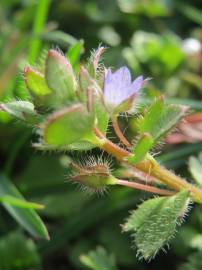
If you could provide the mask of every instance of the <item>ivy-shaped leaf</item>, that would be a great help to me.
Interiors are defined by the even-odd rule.
[[[187,210],[189,198],[189,191],[184,190],[171,197],[159,197],[148,200],[143,203],[139,206],[137,210],[133,211],[132,213],[123,227],[124,231],[133,231],[134,242],[137,248],[139,256],[147,260],[152,259],[161,248],[162,250],[164,246],[169,243],[175,233],[177,225],[181,223],[183,220],[184,215]]]
[[[69,61],[62,54],[55,50],[50,50],[47,57],[46,61],[45,74],[45,78],[48,86],[53,92],[53,96],[56,98],[60,99],[61,103],[63,101],[64,103],[70,100],[74,100],[75,98],[75,93],[77,86],[77,84],[75,76],[71,65]]]
[[[80,139],[85,139],[85,137],[92,132],[92,127],[94,123],[94,115],[89,114],[86,109],[82,104],[75,104],[70,107],[65,108],[59,111],[57,111],[50,115],[44,127],[43,132],[43,138],[46,143],[52,145],[59,146],[63,146],[71,144],[80,141]]]
[[[27,101],[12,101],[12,102],[0,104],[0,110],[4,111],[18,119],[25,121],[31,124],[34,124],[40,121],[40,117],[36,112],[32,103]]]
[[[140,137],[134,145],[132,149],[134,156],[129,158],[129,161],[134,164],[144,159],[146,155],[152,147],[174,127],[184,115],[187,109],[187,107],[179,105],[175,105],[171,104],[172,105],[165,104],[163,99],[160,98],[154,102],[146,112],[145,115],[140,117],[137,121],[137,129],[139,133]]]
[[[45,79],[44,75],[39,71],[31,67],[26,67],[24,70],[24,76],[26,85],[32,96],[36,97],[42,97],[48,95],[52,92],[50,88],[48,86]]]
[[[148,133],[157,141],[173,128],[185,114],[187,107],[179,105],[171,104],[165,104],[163,99],[159,98],[155,103],[153,103],[143,117],[140,118],[137,125],[137,128],[140,134]]]

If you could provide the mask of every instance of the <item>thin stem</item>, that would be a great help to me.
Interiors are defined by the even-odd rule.
[[[119,126],[117,117],[114,117],[112,120],[112,124],[115,132],[117,136],[122,143],[129,148],[132,146],[128,140],[126,139]]]
[[[168,196],[176,194],[175,193],[175,192],[163,189],[158,188],[151,186],[138,183],[125,180],[118,179],[120,180],[117,180],[116,184],[122,185],[125,186],[136,189],[148,192],[157,194],[162,195]]]
[[[101,143],[100,143],[99,147],[100,147],[108,153],[114,155],[117,159],[121,161],[123,160],[130,155],[130,152],[120,147],[113,143],[104,136],[100,130],[96,127],[94,129],[95,135],[99,138]]]
[[[121,173],[120,177],[129,178],[134,178],[138,180],[148,184],[148,183],[152,185],[153,184],[159,183],[158,179],[155,178],[148,173],[143,172],[139,170],[133,166],[127,164],[127,168],[124,168],[122,173],[122,170]]]
[[[146,173],[148,173],[152,176],[158,179],[172,189],[179,191],[183,189],[186,189],[190,191],[190,195],[195,202],[202,203],[202,190],[194,186],[186,181],[165,168],[161,166],[153,159],[146,159],[134,165],[132,163],[131,165],[142,171]],[[99,146],[108,153],[111,154],[117,158],[118,160],[126,162],[128,157],[133,154],[128,151],[116,145],[105,137],[99,130],[98,128],[95,128],[94,131],[96,135],[100,138],[101,142]]]

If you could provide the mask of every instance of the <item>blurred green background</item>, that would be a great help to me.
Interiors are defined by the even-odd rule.
[[[83,64],[90,55],[90,51],[102,44],[109,47],[103,59],[106,65],[117,68],[123,65],[129,66],[134,77],[142,74],[146,77],[153,78],[149,82],[146,90],[149,97],[162,93],[171,101],[190,106],[190,113],[202,112],[202,0],[60,0],[0,0],[0,102],[29,98],[23,81],[22,70],[27,63],[34,65],[37,59],[43,59],[46,49],[59,47],[65,53],[76,44],[80,44],[80,59]],[[81,269],[110,270],[120,269],[129,270],[159,269],[202,270],[202,209],[200,205],[195,206],[190,215],[177,234],[166,254],[162,252],[155,259],[148,263],[136,260],[136,251],[131,246],[130,236],[121,232],[121,227],[130,210],[135,209],[137,204],[149,195],[124,188],[113,188],[104,197],[88,196],[67,181],[64,155],[56,153],[42,153],[32,148],[30,143],[35,140],[31,128],[17,122],[5,113],[0,111],[0,172],[13,182],[28,200],[44,204],[46,209],[38,211],[48,229],[51,239],[47,241],[33,238],[19,226],[6,211],[4,207],[0,205],[0,270],[30,269],[59,270]],[[172,145],[172,140],[161,149],[158,159],[165,165],[190,179],[196,170],[200,173],[202,169],[201,161],[189,157],[202,151],[202,121],[200,120],[188,130],[184,127],[179,127],[178,133],[185,135],[179,144]],[[132,119],[129,127],[132,132],[133,126]],[[77,69],[79,63],[74,63]],[[0,178],[0,192],[2,190]]]

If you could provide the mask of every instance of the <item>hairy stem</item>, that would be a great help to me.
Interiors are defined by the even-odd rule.
[[[117,117],[114,117],[112,120],[112,124],[115,132],[120,141],[127,147],[130,148],[132,146],[128,140],[126,139],[119,126]]]
[[[156,193],[155,194],[168,196],[176,194],[175,193],[175,192],[163,189],[158,188],[151,186],[138,183],[125,180],[118,179],[120,180],[117,180],[116,184],[117,184],[129,187],[140,190],[152,193]]]
[[[190,195],[195,202],[202,203],[202,190],[194,186],[165,168],[159,164],[153,158],[151,159],[146,159],[134,165],[133,166],[142,171],[146,173],[148,173],[152,176],[156,178],[160,181],[165,184],[172,189],[179,191],[185,189],[189,190],[190,191]],[[126,161],[129,156],[132,155],[130,152],[116,145],[109,140],[96,128],[95,127],[94,131],[96,135],[100,140],[101,142],[99,146],[108,153],[111,154],[121,161]]]

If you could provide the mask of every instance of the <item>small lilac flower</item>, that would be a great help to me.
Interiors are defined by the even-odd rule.
[[[104,86],[104,93],[103,95],[104,99],[104,103],[109,112],[115,112],[113,111],[121,112],[130,110],[135,97],[138,95],[140,89],[144,82],[143,76],[140,76],[137,78],[132,82],[131,77],[130,70],[126,67],[124,66],[119,69],[116,72],[112,73],[111,69],[108,69],[107,73],[105,77]]]

